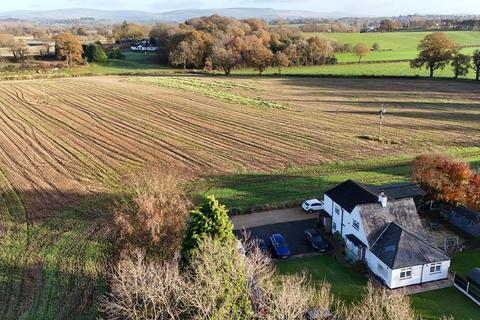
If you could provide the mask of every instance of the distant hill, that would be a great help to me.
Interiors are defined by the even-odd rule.
[[[43,20],[64,20],[69,19],[92,18],[99,20],[116,21],[116,22],[125,20],[139,22],[154,22],[159,21],[178,22],[201,16],[208,16],[216,14],[242,19],[254,17],[269,21],[280,18],[338,18],[347,16],[339,12],[323,13],[309,11],[279,10],[267,8],[234,8],[212,9],[190,9],[156,13],[152,12],[121,10],[102,10],[77,8],[75,9],[66,9],[39,11],[27,10],[4,12],[0,12],[0,19],[15,19],[36,21]]]

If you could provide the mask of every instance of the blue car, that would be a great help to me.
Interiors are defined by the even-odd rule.
[[[270,241],[272,248],[274,254],[276,258],[286,258],[290,257],[291,253],[288,244],[284,238],[281,234],[272,234],[270,237]]]

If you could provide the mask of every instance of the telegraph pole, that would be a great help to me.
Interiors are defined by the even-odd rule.
[[[384,107],[384,104],[382,104],[381,108],[378,113],[379,115],[379,141],[382,141],[382,132],[383,120],[386,113],[386,111]]]

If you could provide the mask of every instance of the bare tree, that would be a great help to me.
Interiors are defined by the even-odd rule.
[[[370,52],[370,48],[364,43],[359,43],[355,45],[353,49],[354,54],[359,57],[358,63],[359,62],[360,62],[363,57],[367,56]]]
[[[371,282],[369,282],[364,293],[362,300],[349,309],[345,317],[346,320],[393,320],[397,319],[408,320],[415,320],[416,317],[411,307],[409,298],[401,292],[392,293],[383,287],[377,287]]]
[[[126,242],[128,246],[145,248],[149,254],[166,259],[171,258],[178,250],[180,246],[187,219],[187,213],[190,203],[181,188],[181,183],[188,178],[188,173],[184,170],[170,166],[160,165],[147,165],[144,170],[125,179],[131,183],[127,187],[133,191],[133,203],[125,200],[125,205],[117,213],[114,220],[119,230],[120,239]]]
[[[181,319],[185,309],[183,301],[184,297],[185,283],[178,268],[178,259],[163,263],[147,261],[144,253],[140,251],[136,251],[132,255],[122,258],[111,275],[110,284],[111,291],[101,298],[100,311],[104,313],[108,319],[128,319],[139,320],[162,319]]]

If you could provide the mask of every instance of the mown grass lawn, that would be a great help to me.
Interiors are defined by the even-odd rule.
[[[281,274],[290,274],[305,271],[311,276],[312,281],[319,283],[325,281],[331,284],[332,292],[334,295],[348,303],[354,302],[360,298],[364,291],[367,280],[365,276],[336,262],[334,258],[330,256],[316,256],[314,257],[302,258],[279,262],[276,266]],[[412,305],[416,313],[424,320],[432,320],[441,318],[443,316],[454,316],[456,320],[479,319],[480,308],[474,303],[462,294],[455,288],[448,288],[414,295],[410,296]],[[452,270],[460,270],[467,265],[476,265],[480,258],[480,250],[472,250],[459,255],[452,266]]]
[[[359,299],[362,294],[367,283],[367,279],[363,274],[359,273],[340,265],[332,256],[315,256],[312,257],[283,261],[276,264],[277,268],[281,274],[291,274],[303,271],[306,271],[311,276],[311,280],[315,282],[320,282],[325,281],[331,284],[332,288],[331,289],[333,294],[338,297],[349,303]]]
[[[411,302],[414,309],[418,315],[422,317],[423,320],[432,320],[441,318],[443,316],[453,316],[455,320],[466,320],[473,319],[471,320],[479,319],[480,315],[480,307],[478,306],[472,301],[461,293],[454,287],[432,291],[411,296]]]
[[[412,296],[412,304],[417,312],[425,319],[437,319],[445,315],[453,315],[456,320],[480,319],[480,307],[461,293],[455,288],[448,288],[440,290],[419,294]],[[451,273],[456,273],[465,278],[468,271],[476,267],[480,267],[480,249],[477,248],[459,253],[455,255],[450,270]]]

